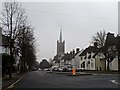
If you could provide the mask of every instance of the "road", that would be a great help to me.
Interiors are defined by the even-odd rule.
[[[90,75],[74,76],[70,76],[64,75],[53,73],[48,73],[45,71],[33,71],[28,73],[19,81],[19,82],[14,85],[14,88],[118,88],[118,84],[119,85],[117,81],[118,81],[118,76],[117,74],[113,74],[112,76],[112,74],[104,75],[105,74],[99,75]]]

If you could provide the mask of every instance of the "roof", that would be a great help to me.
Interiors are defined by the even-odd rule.
[[[0,36],[2,36],[2,40],[0,42],[0,46],[9,46],[8,37],[3,35]]]
[[[70,59],[74,58],[75,54],[71,53],[67,53],[61,58],[67,60],[72,60]]]
[[[79,56],[84,56],[88,53],[92,52],[96,53],[98,50],[98,48],[94,46],[90,46],[84,50]]]
[[[115,43],[118,51],[120,51],[120,36],[117,36],[116,39],[116,43]]]
[[[84,50],[83,48],[82,50],[81,50],[77,52],[76,52],[74,56],[75,56],[82,53]]]
[[[113,33],[108,33],[106,38],[105,45],[107,47],[115,45],[116,39]]]
[[[106,41],[105,41],[105,46],[104,46],[98,49],[98,51],[96,53],[93,57],[95,57],[98,53],[105,53],[109,46],[113,46],[116,45],[117,47],[120,46],[118,45],[118,41],[117,42],[118,38],[120,38],[119,36],[115,37],[113,33],[109,33],[107,34]],[[117,45],[118,45],[118,46]]]
[[[79,51],[75,53],[75,56],[80,52],[82,51]]]

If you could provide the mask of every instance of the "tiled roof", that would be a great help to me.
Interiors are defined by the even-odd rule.
[[[88,53],[92,52],[96,53],[98,50],[99,49],[94,46],[90,46],[84,50],[79,56],[84,56]]]
[[[66,53],[63,57],[62,59],[68,60],[72,60],[70,59],[74,58],[75,54],[70,53]]]

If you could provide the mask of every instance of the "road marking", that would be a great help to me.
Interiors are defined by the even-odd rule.
[[[25,75],[22,76],[22,77],[10,85],[4,90],[6,90],[14,87],[14,85],[20,81]]]
[[[109,80],[113,83],[118,84],[120,84],[120,83],[118,83],[118,82],[114,80]]]
[[[92,74],[95,75],[102,75],[100,76],[109,75],[113,75],[111,74]]]

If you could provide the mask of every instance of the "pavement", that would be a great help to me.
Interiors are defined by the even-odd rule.
[[[114,74],[102,75],[82,75],[75,77],[71,77],[64,74],[49,73],[45,71],[30,71],[32,72],[28,72],[20,81],[13,85],[15,86],[11,87],[14,89],[21,88],[21,89],[30,88],[107,88],[118,89],[118,87],[120,84],[118,81],[118,74]]]
[[[9,88],[9,86],[16,82],[20,81],[19,80],[24,74],[13,73],[12,76],[12,78],[10,78],[7,76],[3,77],[2,80],[2,90]]]

